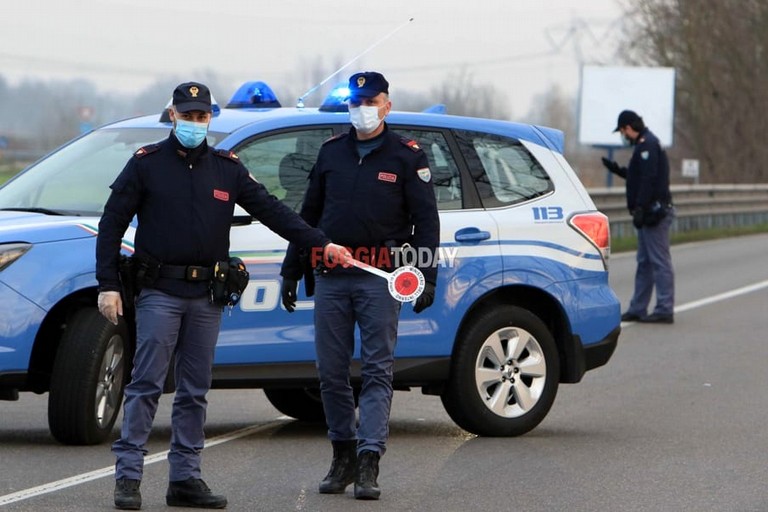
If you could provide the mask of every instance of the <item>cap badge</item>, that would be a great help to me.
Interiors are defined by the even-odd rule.
[[[363,76],[357,78],[357,85],[359,88],[363,87],[366,81],[365,77],[361,77]]]
[[[189,91],[193,98],[196,98],[199,92],[199,88],[197,86],[194,86],[190,87]]]

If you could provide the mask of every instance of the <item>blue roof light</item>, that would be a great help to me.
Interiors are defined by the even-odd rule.
[[[421,111],[425,113],[446,114],[446,105],[444,104],[435,104]]]
[[[276,108],[281,107],[281,105],[272,89],[262,81],[253,81],[244,83],[234,94],[225,108]]]
[[[350,95],[350,91],[346,82],[337,85],[327,95],[319,109],[320,111],[329,112],[348,112],[348,105],[346,102]]]

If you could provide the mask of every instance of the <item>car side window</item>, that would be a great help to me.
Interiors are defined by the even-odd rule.
[[[264,185],[270,193],[280,199],[295,211],[299,211],[308,182],[308,177],[323,142],[332,136],[334,131],[329,127],[306,130],[285,132],[250,140],[235,149],[237,155],[255,179]]]
[[[393,127],[393,131],[405,137],[415,140],[427,155],[432,176],[437,205],[439,210],[454,210],[462,208],[462,193],[459,169],[450,150],[444,135],[440,132]]]
[[[498,207],[522,202],[545,194],[553,190],[553,184],[541,165],[519,141],[515,139],[489,134],[465,131],[457,131],[456,135],[468,165],[479,195],[484,207]]]

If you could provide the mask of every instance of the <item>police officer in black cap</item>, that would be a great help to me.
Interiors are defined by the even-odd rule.
[[[311,174],[300,214],[309,224],[320,228],[337,242],[349,248],[353,254],[372,254],[370,263],[391,271],[394,263],[380,250],[400,247],[406,244],[435,253],[439,240],[439,220],[427,157],[417,143],[390,131],[384,120],[391,108],[387,80],[377,71],[353,74],[349,80],[349,113],[352,127],[349,133],[332,138],[323,145]],[[316,270],[315,325],[317,360],[323,405],[333,450],[331,468],[318,487],[321,493],[343,493],[353,481],[355,499],[378,499],[381,493],[377,480],[380,456],[385,452],[391,403],[394,358],[400,303],[390,296],[386,280],[355,268],[337,268]],[[298,247],[291,243],[282,268],[282,302],[289,312],[295,308],[297,281],[303,276]],[[361,334],[362,388],[359,397],[359,426],[356,426],[355,401],[350,383],[350,366],[354,345],[354,332],[356,322]],[[432,264],[421,269],[426,279],[426,288],[412,308],[417,314],[431,305],[434,299],[437,268]]]
[[[140,509],[141,503],[140,485],[147,441],[168,370],[172,359],[176,386],[172,417],[169,482],[166,499],[168,505],[207,508],[225,508],[226,497],[213,494],[201,477],[200,459],[204,443],[203,429],[215,347],[223,309],[209,301],[209,287],[214,263],[228,259],[230,229],[235,203],[240,205],[269,228],[298,246],[323,248],[324,254],[333,259],[349,254],[341,247],[331,243],[321,230],[311,227],[254,180],[233,152],[208,147],[206,136],[212,113],[210,90],[201,83],[187,82],[175,88],[169,114],[174,127],[166,140],[138,149],[113,184],[99,227],[96,249],[99,311],[111,322],[117,325],[123,312],[119,274],[119,253],[123,236],[134,215],[138,215],[134,259],[142,288],[136,300],[136,343],[131,380],[125,390],[124,416],[120,439],[112,445],[116,460],[115,506],[120,509]]]
[[[622,314],[621,321],[637,321],[646,323],[669,324],[674,323],[674,275],[670,251],[669,233],[674,213],[669,185],[670,176],[668,158],[658,139],[645,125],[642,118],[633,110],[624,110],[619,115],[615,132],[620,132],[624,140],[635,148],[628,167],[621,167],[614,161],[602,158],[603,163],[609,171],[625,179],[627,206],[633,218],[633,222],[638,234],[637,264],[633,297],[626,312]],[[656,305],[651,314],[646,314],[654,288],[656,292]]]

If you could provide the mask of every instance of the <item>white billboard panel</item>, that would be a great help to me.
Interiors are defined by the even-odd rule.
[[[579,115],[579,143],[587,145],[612,146],[622,146],[620,133],[612,133],[616,126],[618,115],[622,110],[632,110],[642,117],[646,125],[660,140],[663,146],[670,147],[673,143],[675,68],[649,67],[629,67],[583,66],[581,76]]]

